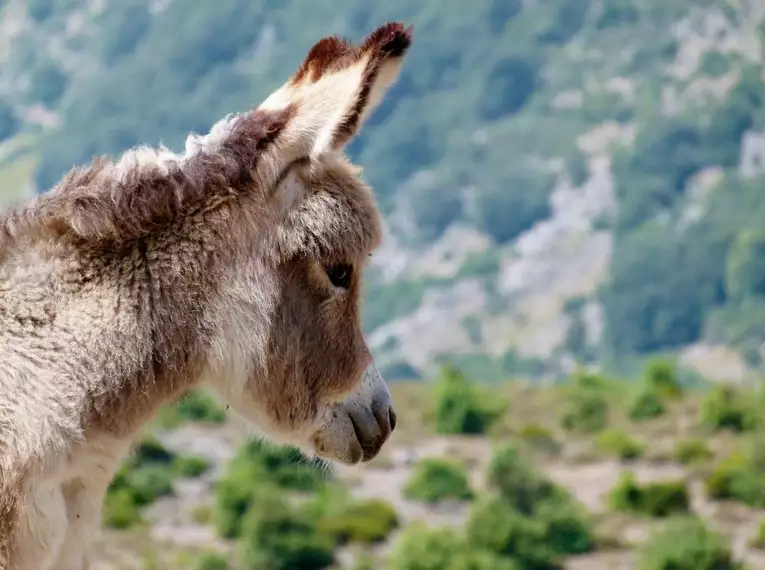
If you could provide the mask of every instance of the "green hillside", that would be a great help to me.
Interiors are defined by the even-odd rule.
[[[348,0],[232,0],[227,3],[132,0],[100,4],[73,0],[5,0],[0,33],[0,137],[41,130],[40,144],[18,158],[34,165],[35,186],[43,192],[73,164],[87,161],[95,153],[116,154],[142,141],[180,149],[188,131],[202,132],[224,114],[251,107],[287,78],[315,40],[331,33],[356,39],[386,20],[404,20],[415,25],[415,44],[399,82],[350,151],[376,190],[394,238],[370,270],[365,316],[373,346],[391,378],[425,374],[447,354],[476,377],[561,375],[577,363],[598,362],[621,368],[652,353],[680,353],[691,346],[728,347],[727,359],[758,369],[765,354],[765,214],[763,129],[765,88],[762,63],[765,7],[741,0],[565,0],[533,3],[514,0],[360,2]],[[19,187],[16,177],[2,177],[0,185]],[[713,376],[720,367],[700,370]]]

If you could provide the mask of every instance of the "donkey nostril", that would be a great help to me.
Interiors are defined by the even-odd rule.
[[[395,430],[397,422],[397,417],[395,412],[392,407],[391,409],[390,407],[389,414],[389,421],[391,432]]]

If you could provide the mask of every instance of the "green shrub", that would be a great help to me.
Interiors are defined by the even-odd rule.
[[[734,500],[753,507],[765,507],[765,472],[757,465],[751,452],[740,451],[733,454],[718,464],[706,479],[705,484],[708,496],[713,499],[727,499]]]
[[[136,446],[133,453],[120,467],[115,474],[108,488],[104,502],[104,525],[115,528],[126,528],[140,521],[140,508],[153,503],[160,497],[172,494],[174,474],[173,466],[176,456],[170,452],[153,435],[142,439]]]
[[[673,399],[682,396],[683,390],[679,380],[676,368],[671,362],[665,359],[653,359],[648,364],[645,376],[645,384],[647,389],[656,392],[660,397]]]
[[[251,464],[257,469],[262,470],[268,480],[280,487],[300,491],[314,491],[326,482],[327,473],[317,464],[305,458],[298,449],[287,446],[280,446],[257,440],[252,440],[245,443],[238,453],[240,461]]]
[[[737,432],[752,431],[757,425],[756,411],[750,402],[735,387],[726,385],[718,385],[709,393],[702,403],[700,411],[700,418],[702,424],[716,431],[727,429]]]
[[[385,501],[378,499],[370,499],[352,503],[336,514],[326,515],[320,518],[317,523],[318,532],[331,536],[336,543],[343,544],[348,542],[369,543],[375,543],[382,542],[398,524],[397,514],[393,507]]]
[[[173,490],[172,484],[174,476],[171,468],[159,465],[147,465],[134,469],[129,473],[127,478],[128,484],[137,505],[144,506],[151,504],[161,497],[172,494]]]
[[[729,545],[720,535],[706,527],[703,521],[695,517],[681,517],[670,521],[661,528],[655,530],[641,549],[638,562],[638,570],[738,570],[742,567],[734,561],[732,551]]]
[[[448,459],[438,458],[426,458],[419,462],[415,468],[413,474],[402,491],[407,498],[430,503],[434,503],[446,499],[470,499],[474,496],[470,487],[467,472],[459,463]]]
[[[573,502],[564,499],[544,500],[535,505],[534,512],[528,515],[523,514],[501,495],[490,493],[477,501],[470,513],[466,528],[469,543],[474,547],[514,561],[520,568],[532,570],[555,569],[564,556],[584,553],[591,550],[594,543],[589,523],[583,510]]]
[[[223,554],[213,551],[205,551],[200,554],[197,560],[196,566],[196,570],[228,570],[229,567],[227,559]]]
[[[314,491],[320,488],[326,483],[327,477],[318,465],[309,462],[293,449],[286,447],[279,447],[251,439],[243,444],[227,465],[224,473],[216,485],[214,522],[218,533],[223,537],[232,538],[239,536],[244,515],[263,493],[277,492],[281,489],[288,489],[302,491]]]
[[[155,436],[147,436],[142,439],[135,448],[133,454],[127,462],[127,466],[136,467],[141,465],[154,464],[169,465],[175,460],[175,454],[166,449],[162,443]]]
[[[640,487],[632,473],[624,473],[609,495],[609,500],[612,507],[616,511],[637,513],[656,518],[662,518],[677,514],[684,514],[690,512],[690,497],[685,481],[670,481],[649,483]]]
[[[536,471],[533,467],[518,451],[515,447],[506,444],[496,449],[489,464],[487,478],[489,486],[494,489],[519,511],[524,514],[531,514],[539,502],[565,494],[563,490]]]
[[[516,436],[533,449],[549,453],[558,453],[562,447],[556,440],[553,434],[546,427],[534,422],[523,425]]]
[[[166,428],[175,427],[185,422],[190,422],[208,424],[223,424],[226,420],[226,412],[211,396],[198,389],[191,389],[186,392],[177,402],[162,409],[159,419],[160,424]]]
[[[677,462],[686,465],[690,465],[707,461],[713,458],[714,454],[705,441],[698,439],[687,439],[676,443],[674,455]]]
[[[308,570],[320,570],[334,564],[334,544],[332,538],[318,532],[313,518],[293,505],[279,493],[263,493],[254,507],[249,509],[242,522],[241,544],[244,567],[248,570],[292,570],[298,568]]]
[[[574,392],[561,418],[561,424],[566,430],[581,433],[592,433],[603,429],[608,424],[608,403],[604,394],[591,389]]]
[[[107,494],[104,501],[102,519],[105,527],[117,529],[128,529],[141,521],[139,506],[135,501],[133,495],[130,490],[124,488]]]
[[[586,552],[593,548],[593,538],[589,520],[583,508],[567,491],[541,475],[512,446],[504,445],[496,450],[490,463],[487,478],[490,491],[473,506],[467,525],[467,533],[470,544],[478,548],[515,561],[521,569],[536,569],[555,568],[558,560],[563,556]]]
[[[196,455],[187,455],[176,457],[173,463],[174,470],[181,476],[191,478],[198,477],[205,473],[210,467],[210,462],[204,457]]]
[[[655,390],[641,389],[633,398],[628,409],[628,415],[631,420],[637,421],[655,418],[661,416],[666,412],[666,408],[660,396]]]
[[[429,528],[420,523],[413,523],[406,528],[394,543],[388,566],[389,570],[523,570],[512,560],[500,557],[493,553],[478,549],[467,541],[465,537],[452,528]]]
[[[641,457],[645,450],[645,446],[632,438],[624,432],[619,430],[606,430],[597,435],[596,441],[596,446],[599,451],[607,455],[616,457],[622,460],[633,460]]]
[[[470,383],[466,377],[456,368],[450,365],[445,365],[440,375],[434,383],[435,425],[436,431],[443,434],[484,434],[503,415],[506,406],[504,402],[497,402],[496,396],[482,391]]]

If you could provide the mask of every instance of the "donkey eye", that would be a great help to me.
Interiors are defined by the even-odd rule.
[[[351,272],[351,266],[344,264],[332,266],[325,266],[325,270],[333,286],[346,289],[350,286]]]

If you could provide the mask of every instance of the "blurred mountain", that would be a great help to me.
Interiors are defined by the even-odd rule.
[[[738,379],[763,367],[765,340],[765,84],[763,73],[765,4],[757,0],[490,0],[461,1],[241,0],[190,3],[173,0],[0,0],[0,202],[48,189],[73,164],[89,161],[94,153],[117,154],[140,142],[180,148],[188,131],[203,132],[225,113],[247,109],[287,79],[316,39],[334,33],[356,40],[385,20],[403,20],[415,24],[416,42],[399,82],[349,151],[375,187],[390,233],[369,267],[365,317],[372,346],[389,378],[423,376],[447,356],[473,376],[490,380],[512,375],[543,379],[566,373],[579,364],[597,364],[626,371],[649,354],[676,354],[686,369],[721,379]]]

